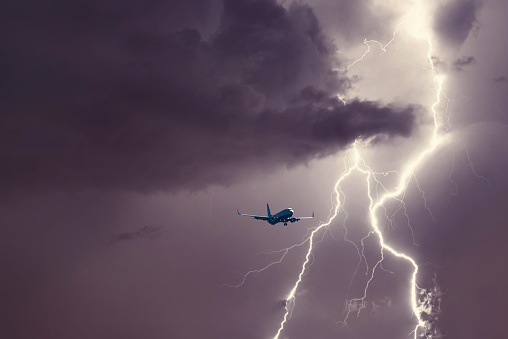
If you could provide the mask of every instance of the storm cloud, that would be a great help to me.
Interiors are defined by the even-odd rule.
[[[410,135],[417,107],[391,105],[383,106],[374,102],[355,100],[345,105],[336,96],[352,87],[352,81],[337,70],[336,47],[324,33],[310,6],[296,3],[286,8],[271,0],[226,1],[222,4],[194,1],[195,5],[174,5],[175,12],[157,1],[121,4],[93,2],[66,4],[56,1],[34,7],[11,4],[10,18],[3,23],[11,34],[5,37],[3,70],[1,132],[5,141],[0,148],[1,159],[0,185],[4,191],[16,189],[79,189],[92,187],[113,188],[137,191],[199,189],[211,184],[228,184],[261,167],[270,169],[283,165],[292,166],[334,153],[358,138],[367,138],[381,134],[389,137]],[[176,16],[182,17],[187,26],[178,23]]]
[[[463,44],[478,21],[477,17],[477,13],[480,8],[482,3],[477,0],[456,0],[443,5],[437,10],[434,25],[436,31],[444,42],[457,46]]]
[[[462,57],[456,60],[455,61],[453,65],[454,65],[455,70],[460,71],[461,71],[465,68],[463,67],[469,66],[475,63],[476,63],[476,59],[472,56],[462,56]]]

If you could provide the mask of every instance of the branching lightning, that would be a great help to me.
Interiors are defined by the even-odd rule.
[[[309,241],[312,236],[311,234],[311,237],[306,237],[306,239],[300,243],[296,244],[284,249],[275,251],[263,252],[264,253],[269,254],[282,253],[282,256],[278,259],[280,260],[273,261],[268,264],[265,266],[259,269],[251,270],[244,274],[239,273],[242,277],[242,279],[240,283],[234,285],[230,284],[225,284],[221,286],[236,287],[241,287],[245,282],[248,277],[249,276],[253,274],[257,274],[262,272],[273,266],[282,262],[291,249],[302,246],[303,245],[307,242]]]
[[[335,184],[334,191],[336,198],[334,213],[329,217],[327,222],[320,225],[313,230],[309,238],[309,247],[298,278],[287,296],[288,303],[286,307],[286,312],[273,339],[278,339],[295,306],[296,298],[296,293],[307,268],[314,244],[314,236],[322,229],[328,227],[337,216],[341,210],[345,212],[342,206],[346,198],[341,188],[342,182],[355,171],[364,175],[367,186],[369,202],[369,219],[371,230],[361,241],[361,249],[352,241],[347,238],[347,229],[345,224],[347,213],[343,225],[346,230],[344,239],[354,245],[358,252],[360,259],[349,285],[350,288],[363,259],[368,273],[369,269],[364,253],[364,240],[374,234],[379,238],[381,256],[372,269],[363,294],[360,298],[348,299],[346,307],[346,314],[342,323],[346,324],[351,313],[354,309],[358,315],[365,306],[365,300],[367,296],[369,287],[374,278],[376,270],[382,268],[385,252],[408,262],[413,268],[411,279],[409,300],[413,314],[417,320],[413,332],[415,339],[421,330],[428,339],[432,336],[430,326],[422,317],[422,311],[432,312],[431,298],[426,291],[418,287],[416,282],[419,266],[413,258],[388,244],[380,228],[380,223],[378,219],[378,213],[380,209],[384,210],[385,217],[391,221],[386,214],[385,204],[392,199],[400,202],[406,216],[405,206],[400,196],[404,194],[411,180],[414,179],[417,187],[423,196],[425,207],[434,220],[433,216],[427,205],[425,194],[421,189],[414,173],[415,169],[432,153],[433,153],[442,141],[440,132],[441,125],[437,110],[441,100],[444,77],[437,75],[434,69],[432,58],[432,42],[428,35],[426,39],[428,44],[427,57],[434,76],[435,92],[435,100],[431,107],[433,122],[433,131],[427,146],[413,159],[408,161],[403,171],[399,175],[397,186],[392,190],[387,190],[376,177],[380,174],[375,172],[366,164],[359,151],[359,139],[354,143],[351,150],[354,155],[354,165],[346,169]],[[370,51],[370,43],[377,43],[383,52],[393,41],[401,26],[406,22],[405,18],[397,26],[390,41],[384,45],[375,40],[363,40],[368,47],[363,55],[348,66],[348,70],[353,66],[364,59]],[[384,192],[380,196],[377,189],[380,185]],[[417,12],[420,16],[420,5],[418,4]],[[372,188],[375,182],[375,193]],[[410,226],[414,241],[414,233]],[[418,295],[424,295],[423,300]]]
[[[280,264],[292,248],[307,246],[306,254],[297,277],[285,299],[285,312],[273,339],[279,339],[295,308],[298,289],[312,262],[314,248],[323,238],[332,223],[340,213],[344,215],[342,224],[345,231],[344,240],[354,246],[358,254],[358,262],[349,284],[347,298],[356,275],[364,262],[368,278],[361,296],[346,300],[345,315],[339,323],[346,325],[350,316],[355,313],[357,317],[366,306],[366,300],[370,286],[374,279],[376,272],[380,269],[392,274],[381,265],[387,254],[403,260],[412,268],[408,300],[415,322],[414,328],[411,333],[414,337],[423,336],[430,339],[439,337],[439,331],[433,327],[425,315],[431,314],[440,308],[435,304],[435,300],[440,300],[440,292],[435,281],[433,287],[429,289],[420,288],[417,284],[419,266],[415,259],[387,242],[380,226],[379,213],[383,213],[385,219],[393,226],[395,214],[402,210],[407,220],[413,239],[413,245],[416,245],[415,235],[411,226],[404,201],[406,191],[412,180],[422,195],[424,206],[431,218],[435,219],[428,205],[425,193],[421,188],[414,172],[443,142],[449,120],[446,110],[440,114],[438,108],[443,100],[448,100],[443,91],[444,75],[439,75],[435,70],[432,57],[432,39],[421,22],[422,11],[421,4],[417,1],[415,10],[420,32],[425,32],[418,38],[423,38],[427,45],[426,58],[432,73],[435,97],[430,108],[433,129],[422,149],[404,164],[402,172],[393,171],[380,173],[369,167],[361,154],[361,147],[370,142],[358,139],[344,154],[344,170],[336,182],[332,194],[332,207],[328,220],[316,227],[310,229],[303,241],[288,248],[270,253],[282,253],[281,257],[260,269],[250,271],[243,275],[240,284],[227,286],[238,287],[244,284],[249,275],[261,272],[276,264]],[[344,207],[346,196],[341,186],[355,172],[363,176],[367,187],[368,201],[368,218],[370,230],[361,240],[359,244],[348,238],[348,229],[346,223],[349,216]],[[364,40],[367,49],[362,56],[347,66],[347,70],[362,61],[371,50],[371,44],[378,44],[382,52],[394,41],[402,26],[408,23],[408,13],[396,27],[391,40],[384,44],[374,40]],[[364,241],[371,236],[377,236],[380,248],[380,257],[370,269],[364,252],[365,246]],[[380,178],[396,174],[397,182],[394,188],[385,187]],[[394,201],[400,205],[392,215],[388,215],[386,204]],[[475,172],[466,149],[466,162],[477,176],[488,183],[487,179]],[[348,165],[347,158],[352,156],[352,164]],[[343,98],[339,97],[345,105],[346,103]],[[457,184],[452,182],[457,189]]]
[[[383,45],[382,43],[376,40],[370,40],[364,39],[363,43],[368,47],[361,57],[357,59],[347,66],[347,70],[349,71],[351,67],[352,67],[356,64],[361,61],[370,53],[371,49],[370,43],[371,44],[377,44],[382,52],[386,52],[386,48],[391,44],[392,44],[395,39],[396,35],[399,31],[401,26],[406,23],[406,15],[401,22],[400,21],[393,33],[392,37],[393,38]]]
[[[387,218],[385,203],[392,199],[401,202],[406,216],[405,205],[399,197],[405,193],[410,181],[414,179],[417,187],[423,196],[425,207],[434,220],[433,216],[427,205],[425,194],[421,189],[414,173],[415,169],[437,148],[442,141],[440,133],[440,120],[438,116],[437,108],[441,101],[442,89],[444,77],[437,75],[434,69],[432,58],[432,42],[428,35],[426,39],[428,44],[427,57],[434,76],[435,91],[436,95],[435,100],[431,107],[434,128],[427,147],[414,159],[408,161],[402,173],[400,172],[397,186],[391,191],[386,189],[377,178],[377,173],[367,166],[358,149],[360,141],[356,141],[352,147],[354,158],[353,166],[347,168],[335,184],[334,191],[336,198],[334,213],[329,217],[327,222],[314,229],[308,239],[309,243],[307,253],[297,280],[287,296],[288,303],[286,307],[286,312],[273,339],[278,339],[295,306],[297,291],[307,267],[314,245],[314,236],[322,229],[328,227],[342,209],[346,215],[343,225],[346,230],[344,239],[354,245],[359,255],[359,262],[348,287],[350,287],[362,261],[367,265],[367,274],[369,270],[364,253],[364,240],[374,234],[379,238],[381,257],[372,269],[363,294],[360,298],[354,298],[347,301],[346,314],[342,323],[345,325],[354,307],[358,315],[364,307],[369,287],[374,278],[376,270],[382,267],[385,251],[408,262],[413,268],[411,279],[409,300],[412,311],[416,319],[416,324],[413,331],[415,339],[421,329],[427,337],[432,336],[429,325],[422,317],[423,311],[432,312],[427,308],[432,308],[431,300],[426,291],[418,287],[416,282],[419,266],[413,258],[388,244],[380,228],[378,217],[379,210],[383,209]],[[369,200],[369,218],[371,230],[361,241],[361,249],[352,241],[347,238],[347,231],[346,224],[347,214],[342,206],[345,200],[345,196],[341,188],[341,183],[355,171],[363,174],[366,180]],[[390,41],[384,45],[375,40],[363,40],[368,48],[363,55],[348,66],[348,70],[353,66],[364,59],[370,51],[370,43],[377,43],[383,52],[393,42],[402,25],[407,22],[405,17],[397,26]],[[380,196],[377,189],[380,185],[384,192]],[[419,2],[417,10],[419,17],[421,10]],[[418,294],[426,296],[420,301]],[[375,182],[375,192],[371,189]],[[410,225],[411,231],[415,243],[414,234]]]

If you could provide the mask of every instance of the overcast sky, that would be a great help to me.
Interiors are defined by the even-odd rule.
[[[506,253],[508,170],[508,70],[506,45],[508,7],[503,0],[427,1],[418,9],[414,1],[307,0],[299,2],[264,0],[121,1],[25,2],[7,3],[1,13],[0,214],[1,338],[150,338],[274,338],[285,315],[287,297],[302,268],[309,242],[288,251],[282,261],[257,274],[241,275],[281,260],[285,249],[308,239],[309,229],[327,221],[335,203],[334,184],[352,161],[352,146],[356,139],[360,154],[381,181],[373,198],[396,186],[399,173],[429,146],[433,129],[432,109],[438,114],[440,145],[419,164],[400,200],[391,200],[377,213],[387,242],[412,257],[420,268],[416,283],[432,297],[433,313],[424,315],[434,338],[494,338],[503,336],[508,277]],[[416,325],[409,299],[412,265],[384,251],[384,264],[376,269],[366,294],[364,310],[350,314],[344,326],[348,300],[361,297],[381,252],[376,233],[365,239],[364,261],[355,247],[372,229],[368,219],[369,203],[366,176],[354,171],[342,185],[344,207],[328,226],[315,234],[316,245],[297,291],[292,315],[278,338],[407,338]],[[263,215],[269,202],[273,213],[290,206],[297,216],[317,216],[285,227],[238,216],[235,212]],[[436,76],[443,79],[443,87],[437,100]]]

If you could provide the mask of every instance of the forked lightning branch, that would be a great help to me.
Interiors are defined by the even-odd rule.
[[[414,7],[408,11],[401,22],[397,26],[390,41],[384,44],[374,40],[364,40],[367,48],[364,54],[349,65],[348,69],[360,63],[372,49],[369,43],[380,46],[381,51],[386,51],[387,46],[392,44],[399,31],[404,30],[404,25],[409,21],[408,17],[414,15],[418,24],[414,38],[427,46],[425,57],[428,63],[429,72],[432,72],[434,97],[433,103],[427,110],[431,115],[433,127],[425,145],[416,153],[411,155],[406,161],[402,171],[397,173],[398,179],[393,188],[387,190],[378,177],[381,175],[373,170],[362,156],[362,148],[367,142],[362,140],[357,140],[346,153],[346,157],[352,156],[352,164],[347,166],[335,184],[334,191],[335,199],[331,215],[326,222],[314,228],[309,229],[310,233],[302,242],[281,250],[271,253],[282,253],[280,259],[273,262],[260,269],[253,270],[244,275],[240,284],[228,286],[240,287],[250,274],[261,272],[274,265],[282,262],[289,250],[298,247],[307,246],[306,254],[297,277],[286,295],[285,312],[279,326],[274,335],[274,339],[278,339],[291,318],[292,313],[296,306],[297,292],[308,269],[316,243],[320,242],[319,235],[323,236],[326,230],[340,213],[348,214],[343,204],[346,198],[342,185],[352,174],[360,174],[363,178],[367,187],[368,198],[365,203],[368,208],[368,219],[370,230],[358,245],[345,238],[356,247],[359,256],[363,257],[364,241],[367,237],[375,236],[379,240],[380,258],[371,269],[368,279],[363,288],[363,293],[360,297],[347,300],[344,318],[338,322],[345,325],[353,312],[359,314],[365,306],[365,302],[376,273],[382,268],[382,262],[386,256],[392,256],[401,260],[411,267],[410,287],[407,293],[407,302],[410,307],[414,317],[414,328],[411,334],[416,338],[420,335],[430,339],[438,336],[439,331],[431,326],[431,323],[422,316],[423,312],[428,314],[434,312],[431,297],[432,291],[427,291],[417,286],[417,279],[419,268],[418,263],[408,254],[388,243],[380,227],[383,222],[379,216],[386,216],[386,204],[394,200],[404,205],[402,198],[409,184],[415,178],[415,170],[419,167],[423,167],[425,162],[429,157],[439,146],[443,140],[444,132],[439,106],[442,97],[443,75],[437,75],[434,68],[432,58],[432,42],[429,30],[423,23],[421,3],[416,2]],[[258,216],[247,215],[256,219],[265,220],[272,224],[279,222],[284,223],[298,221],[292,217],[293,211],[288,209],[273,217],[268,210],[268,219]],[[378,187],[383,187],[382,193],[378,193]]]

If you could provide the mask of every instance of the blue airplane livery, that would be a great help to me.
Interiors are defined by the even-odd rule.
[[[314,211],[311,217],[301,217],[297,218],[292,216],[294,212],[292,208],[287,208],[273,215],[271,214],[270,209],[267,203],[267,216],[261,216],[245,214],[242,214],[237,210],[238,215],[243,216],[248,216],[254,219],[259,220],[267,221],[269,224],[274,225],[278,223],[283,223],[286,227],[289,222],[293,223],[303,219],[309,219],[314,218]]]

